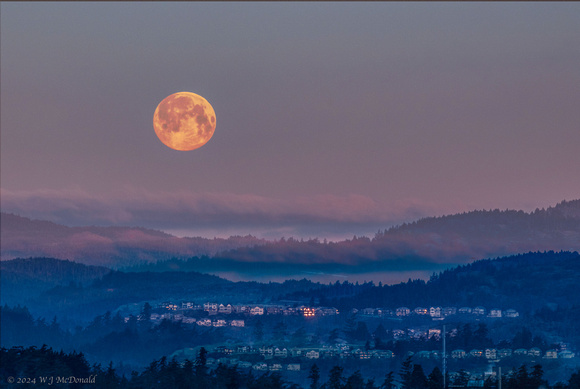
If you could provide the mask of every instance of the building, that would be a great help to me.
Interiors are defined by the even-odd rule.
[[[456,349],[451,352],[451,357],[457,359],[461,359],[466,357],[466,353],[464,350],[460,349]]]
[[[307,358],[312,359],[319,359],[320,355],[319,351],[313,350],[309,351],[305,354],[306,359]]]
[[[400,307],[396,309],[396,316],[408,316],[410,313],[410,309],[406,307]]]
[[[444,316],[448,316],[455,315],[457,312],[457,308],[455,307],[446,307],[444,308],[443,309],[443,314]]]
[[[479,306],[477,307],[475,307],[472,311],[473,314],[478,315],[485,315],[486,311],[487,310],[483,307]]]
[[[505,317],[514,318],[519,317],[519,313],[516,310],[512,309],[507,309],[504,314]]]
[[[420,307],[416,307],[413,312],[418,315],[425,315],[429,314],[429,312],[427,308]]]
[[[438,318],[442,316],[442,308],[440,307],[430,307],[429,312],[430,316],[433,318]]]
[[[269,366],[269,371],[281,371],[282,369],[282,365],[280,364],[273,364]]]
[[[489,312],[489,313],[488,317],[493,318],[500,318],[502,317],[502,313],[501,309],[491,309]]]
[[[245,327],[245,321],[243,320],[232,320],[230,323],[231,326],[236,327]]]
[[[497,350],[495,349],[486,349],[485,352],[485,357],[486,359],[490,359],[494,360],[497,359]]]
[[[265,308],[256,306],[250,310],[250,314],[253,315],[263,315],[264,313],[264,309]]]
[[[557,350],[547,350],[543,358],[548,359],[556,359],[558,358],[558,354]]]
[[[301,365],[299,364],[288,364],[287,366],[287,370],[290,371],[300,371],[301,369]]]

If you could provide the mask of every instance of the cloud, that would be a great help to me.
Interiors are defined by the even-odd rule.
[[[371,234],[382,228],[428,215],[432,207],[413,201],[397,204],[387,211],[370,198],[362,195],[337,196],[333,195],[323,195],[285,199],[272,198],[250,194],[214,193],[156,192],[133,189],[119,190],[106,196],[99,196],[79,190],[52,190],[18,191],[0,189],[2,211],[36,219],[47,220],[71,226],[94,225],[138,226],[176,232],[185,235],[192,233],[208,237],[250,233],[262,237],[277,238],[281,236],[342,238],[354,235]]]

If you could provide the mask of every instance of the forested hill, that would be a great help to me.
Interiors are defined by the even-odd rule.
[[[327,286],[316,285],[310,290],[288,294],[282,298],[289,299],[318,299],[322,305],[334,306],[340,309],[375,307],[395,308],[405,306],[412,309],[419,306],[466,306],[470,307],[479,306],[490,308],[508,309],[512,308],[527,312],[532,312],[548,307],[555,309],[572,309],[580,310],[580,295],[577,291],[577,285],[580,278],[580,254],[576,252],[536,252],[494,259],[481,260],[433,275],[429,281],[413,280],[395,285],[376,286],[372,284],[354,285],[347,283],[338,283]]]
[[[219,254],[216,259],[245,263],[258,262],[272,262],[288,264],[328,264],[352,266],[352,272],[382,269],[394,269],[393,264],[400,269],[414,269],[413,264],[424,262],[458,264],[469,263],[477,259],[511,255],[532,251],[567,250],[571,251],[580,250],[580,200],[562,202],[554,207],[527,213],[522,211],[504,210],[475,211],[448,216],[424,218],[415,222],[380,231],[372,238],[360,237],[340,242],[321,242],[317,240],[301,241],[289,239],[257,247],[246,247]]]

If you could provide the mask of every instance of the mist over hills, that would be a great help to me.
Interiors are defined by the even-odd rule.
[[[22,257],[52,257],[62,259],[70,259],[80,263],[114,267],[178,257],[187,257],[201,255],[213,255],[220,251],[244,246],[263,244],[267,241],[250,236],[208,239],[199,237],[193,238],[179,238],[163,232],[139,227],[69,227],[47,221],[33,220],[13,214],[1,213],[1,236],[2,240],[0,258],[4,260]]]
[[[179,238],[157,231],[141,228],[111,227],[67,227],[44,221],[36,221],[10,214],[2,213],[2,260],[18,257],[43,256],[74,260],[81,263],[119,268],[133,265],[144,270],[176,270],[253,272],[290,273],[295,274],[306,271],[355,273],[377,271],[410,270],[441,270],[442,266],[469,263],[477,259],[510,255],[532,251],[565,250],[573,251],[580,250],[580,200],[558,202],[556,206],[528,213],[514,210],[482,210],[446,216],[425,218],[377,232],[374,237],[357,237],[339,242],[328,242],[317,239],[303,240],[288,238],[269,242],[249,236],[225,239]],[[158,261],[164,261],[170,268],[155,268]]]

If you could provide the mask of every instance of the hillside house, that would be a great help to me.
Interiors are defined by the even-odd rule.
[[[451,357],[455,359],[461,359],[466,357],[466,353],[464,350],[460,349],[456,349],[451,352]]]
[[[220,304],[218,308],[218,312],[222,314],[231,314],[232,312],[232,308],[231,304],[229,304],[226,306],[225,306],[222,304]]]
[[[312,359],[319,359],[320,355],[319,351],[313,350],[309,351],[305,354],[306,359],[307,358]]]
[[[399,317],[408,316],[410,313],[410,309],[406,307],[400,307],[396,309],[396,316],[401,316]]]
[[[478,315],[482,316],[486,314],[486,309],[484,307],[478,306],[473,309],[472,312],[474,315]]]
[[[548,359],[556,359],[558,358],[558,354],[557,350],[547,350],[543,358]]]
[[[264,309],[265,308],[256,306],[257,307],[251,308],[250,313],[252,315],[264,315]]]

